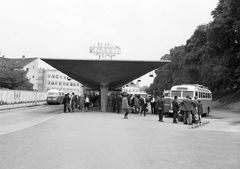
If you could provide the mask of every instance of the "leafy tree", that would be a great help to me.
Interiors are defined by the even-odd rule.
[[[27,71],[21,70],[15,70],[14,67],[1,67],[0,70],[0,88],[5,88],[15,90],[33,90],[33,84],[29,82],[29,80],[26,75],[27,73]]]
[[[217,7],[212,11],[212,15],[214,19],[210,26],[209,43],[215,50],[215,54],[218,59],[218,63],[221,68],[221,82],[223,83],[222,87],[226,88],[230,88],[235,87],[238,89],[240,88],[240,82],[239,84],[240,78],[240,0],[219,0]]]
[[[156,70],[156,76],[153,83],[147,90],[149,92],[155,91],[156,94],[162,94],[164,89],[169,89],[171,86],[184,83],[193,84],[198,83],[209,87],[212,91],[217,90],[233,89],[240,90],[240,0],[219,0],[217,7],[212,11],[213,21],[207,24],[203,24],[198,26],[191,37],[186,41],[186,45],[178,46],[171,49],[169,54],[164,55],[161,59],[165,60],[166,58],[172,62]]]

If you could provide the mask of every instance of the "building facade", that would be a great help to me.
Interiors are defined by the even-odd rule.
[[[56,89],[62,91],[64,91],[64,93],[70,93],[74,92],[74,93],[79,95],[83,93],[83,88],[82,84],[73,79],[69,78],[68,76],[57,70],[49,69],[45,69],[41,68],[39,69],[38,70],[38,91],[45,92],[49,91],[51,89]]]
[[[0,66],[11,66],[15,68],[16,69],[21,69],[27,71],[27,77],[29,80],[29,82],[33,84],[33,88],[34,90],[38,90],[38,58],[25,58],[24,54],[22,57],[23,58],[16,58],[18,59],[12,58],[5,58],[4,56],[0,57]]]
[[[134,84],[136,83],[130,82],[132,83],[129,83],[122,87],[122,92],[140,92],[140,87],[138,83]]]

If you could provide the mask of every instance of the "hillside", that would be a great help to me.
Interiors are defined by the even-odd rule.
[[[217,108],[221,108],[228,109],[234,111],[239,111],[240,113],[240,91],[225,91],[223,92],[217,92],[213,93],[213,107]]]

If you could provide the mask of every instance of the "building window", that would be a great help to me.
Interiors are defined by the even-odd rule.
[[[34,77],[35,76],[31,77],[34,78]]]
[[[51,76],[51,74],[48,74],[48,78],[52,77]]]
[[[52,80],[51,85],[54,85],[54,81],[53,82]]]
[[[29,68],[26,68],[27,73],[29,70]]]
[[[67,82],[63,82],[64,87],[66,83]]]
[[[56,79],[58,79],[58,75],[56,75]]]

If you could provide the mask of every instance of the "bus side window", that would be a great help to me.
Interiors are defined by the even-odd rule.
[[[203,98],[206,98],[206,93],[203,93]]]
[[[195,96],[198,96],[198,92],[195,92]]]

